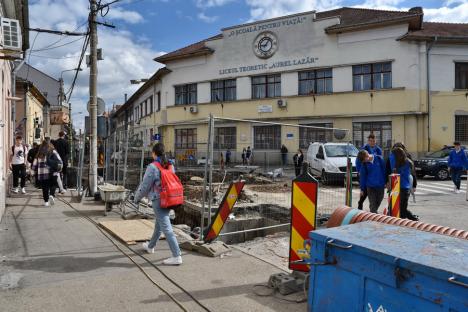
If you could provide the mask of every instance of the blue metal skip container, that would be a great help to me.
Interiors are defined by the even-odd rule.
[[[372,222],[365,222],[344,226],[310,232],[311,246],[311,266],[308,299],[308,311],[318,312],[323,311],[363,311],[378,312],[435,311],[468,312],[468,241],[443,235],[425,232],[413,229]]]

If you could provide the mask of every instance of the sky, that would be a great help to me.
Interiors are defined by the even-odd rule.
[[[98,94],[106,103],[108,110],[114,105],[123,104],[125,92],[130,96],[139,86],[130,84],[131,79],[149,78],[162,64],[157,63],[152,59],[163,54],[220,33],[221,28],[263,19],[312,10],[321,11],[344,6],[396,10],[406,10],[415,6],[424,6],[424,21],[434,21],[468,23],[468,0],[122,0],[110,6],[109,11],[99,15],[99,20],[115,25],[115,29],[98,26],[99,46],[103,51],[103,60],[98,62]],[[30,64],[57,79],[63,74],[65,92],[69,91],[74,71],[61,72],[76,68],[83,43],[83,37],[60,36],[42,33],[30,32],[30,49],[25,57]],[[30,0],[30,27],[67,31],[85,32],[87,26],[88,0]],[[70,101],[72,105],[72,118],[76,128],[83,128],[86,107],[89,97],[88,90],[89,70],[84,63]],[[102,5],[112,0],[101,0]]]

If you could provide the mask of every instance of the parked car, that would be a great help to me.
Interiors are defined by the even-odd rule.
[[[326,184],[333,182],[343,182],[345,177],[347,166],[347,156],[351,157],[353,177],[356,177],[355,161],[358,153],[358,149],[354,145],[345,143],[311,143],[307,152],[307,160],[313,174],[321,178],[322,182]]]
[[[429,153],[424,157],[420,159],[414,161],[415,168],[417,176],[421,178],[427,175],[432,176],[439,180],[446,180],[450,178],[450,174],[448,168],[448,157],[451,150],[453,150],[453,146],[446,146],[440,150],[433,152]],[[465,147],[465,152],[468,157],[468,151]]]

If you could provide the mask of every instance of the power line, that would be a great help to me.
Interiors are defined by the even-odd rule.
[[[44,48],[35,50],[31,50],[31,52],[38,52],[43,51],[50,50],[58,48],[65,46],[66,46],[73,43],[83,39],[84,38],[79,38],[68,42],[61,45],[56,46],[48,48]]]
[[[55,57],[47,56],[43,55],[31,54],[31,57],[50,59],[58,59],[56,60],[64,59],[68,59],[81,57],[78,55],[73,56],[59,57]]]
[[[39,50],[46,49],[53,46],[66,38],[69,35],[63,34],[61,38],[60,38],[54,42],[46,46],[40,48]],[[82,27],[87,24],[87,21],[85,21],[85,22],[81,24],[72,31],[72,32],[76,32],[77,31]]]
[[[77,79],[78,75],[80,71],[81,65],[84,57],[86,53],[87,48],[89,43],[89,36],[88,34],[85,38],[81,52],[80,57],[78,64],[77,69],[75,72],[75,75],[71,85],[69,89],[66,93],[67,97],[70,99],[72,96],[73,92]]]

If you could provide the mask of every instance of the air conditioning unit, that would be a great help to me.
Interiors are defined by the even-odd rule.
[[[283,99],[279,99],[277,102],[278,107],[281,108],[286,108],[287,106],[287,101]]]
[[[21,29],[19,21],[14,19],[5,18],[1,18],[1,34],[0,43],[4,50],[22,51],[22,40]]]
[[[191,106],[190,109],[190,113],[194,114],[198,113],[198,107],[196,106]]]

